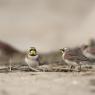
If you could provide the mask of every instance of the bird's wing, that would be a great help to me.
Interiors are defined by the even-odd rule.
[[[82,61],[87,61],[89,59],[83,55],[81,51],[70,51],[66,54],[66,58],[70,59],[69,60]]]
[[[88,52],[89,52],[94,55],[95,55],[95,47],[91,48],[90,48]]]

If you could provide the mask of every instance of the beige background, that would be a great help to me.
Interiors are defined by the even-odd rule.
[[[28,47],[33,46],[37,47],[40,52],[47,52],[58,49],[65,46],[74,46],[79,45],[83,43],[88,41],[91,37],[95,38],[94,36],[95,32],[95,0],[0,0],[0,39],[9,43],[21,50],[26,50]]]

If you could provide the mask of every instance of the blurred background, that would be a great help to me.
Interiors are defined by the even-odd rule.
[[[73,46],[80,45],[87,42],[90,38],[95,38],[95,13],[95,0],[0,0],[0,40],[4,41],[23,51],[30,47],[31,46],[36,46],[40,53],[41,52],[48,52],[57,50],[63,47],[71,47]]]

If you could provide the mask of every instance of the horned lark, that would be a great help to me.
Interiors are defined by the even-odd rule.
[[[30,70],[35,71],[40,71],[35,68],[38,66],[39,66],[39,54],[38,56],[37,51],[35,47],[30,47],[27,51],[25,58],[25,62],[26,62]]]
[[[84,55],[85,56],[90,59],[95,59],[95,46],[93,46],[85,45],[82,50],[82,51]]]
[[[83,61],[87,61],[87,58],[83,56],[81,56],[77,53],[81,52],[77,50],[78,51],[71,50],[67,48],[62,48],[64,49],[60,49],[62,53],[62,59],[70,66],[70,70],[72,70],[73,66],[75,69],[75,66],[79,66],[78,72],[79,71],[81,70],[81,65]]]
[[[83,45],[82,47],[82,51],[85,56],[90,59],[95,59],[95,40],[94,39],[90,39],[88,45]]]

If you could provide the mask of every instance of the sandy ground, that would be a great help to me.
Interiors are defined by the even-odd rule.
[[[54,50],[58,50],[63,47],[72,46],[76,46],[85,43],[90,38],[95,38],[94,36],[95,32],[94,33],[95,27],[95,1],[93,0],[6,0],[0,0],[0,39],[5,41],[11,44],[21,50],[25,50],[31,46],[31,45],[37,47],[37,50],[41,52],[49,52]],[[95,95],[95,72],[80,72],[82,73],[76,72],[45,72],[26,72],[12,71],[14,72],[4,73],[0,73],[0,95]],[[55,59],[54,63],[58,57],[59,56],[49,59],[48,56],[51,56],[49,55],[45,57],[47,58],[42,58],[44,63],[48,60],[50,61],[47,63],[52,63],[52,59]]]
[[[0,73],[0,95],[95,95],[95,72],[70,72],[72,73],[68,72],[20,72],[16,71],[18,72],[2,73]]]

